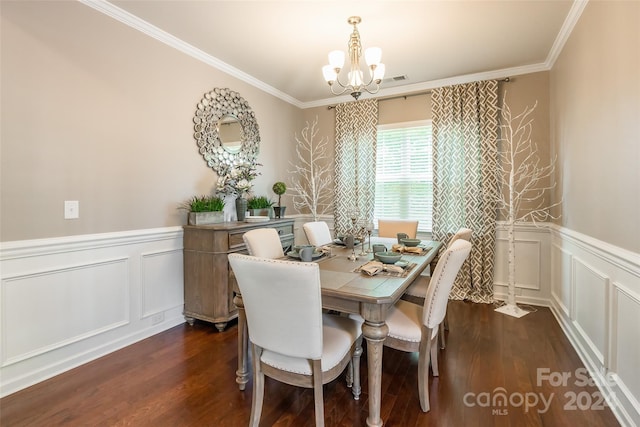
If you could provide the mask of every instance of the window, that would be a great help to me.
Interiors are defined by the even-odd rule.
[[[409,122],[378,126],[377,141],[376,186],[374,218],[377,227],[378,218],[397,219],[419,220],[418,232],[431,232],[432,220],[433,189],[432,184],[432,147],[431,120],[426,121]]]

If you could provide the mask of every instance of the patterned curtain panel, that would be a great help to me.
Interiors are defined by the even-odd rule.
[[[433,162],[433,199],[433,239],[447,243],[455,232],[463,226],[473,230],[471,255],[462,267],[452,290],[451,298],[483,303],[493,303],[493,280],[497,194],[498,194],[497,143],[498,122],[497,81],[493,80],[436,89],[432,92]]]
[[[334,212],[335,230],[337,234],[342,234],[351,229],[353,224],[348,213],[352,210],[357,210],[359,221],[373,218],[375,190],[376,158],[376,147],[378,116],[378,104],[376,99],[369,99],[336,105],[335,183],[335,193]]]

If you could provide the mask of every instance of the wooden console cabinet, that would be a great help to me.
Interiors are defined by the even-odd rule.
[[[226,257],[231,253],[247,253],[242,236],[247,231],[258,228],[274,228],[278,231],[284,249],[288,250],[294,243],[294,219],[274,219],[261,223],[229,222],[217,224],[196,226],[184,225],[183,245],[184,267],[184,317],[191,326],[196,319],[214,323],[218,330],[223,331],[228,321],[237,317],[237,308],[233,302],[235,279]]]

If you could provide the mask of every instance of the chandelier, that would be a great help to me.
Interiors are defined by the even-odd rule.
[[[329,65],[325,65],[322,70],[325,79],[331,88],[331,92],[335,95],[340,95],[348,91],[357,100],[364,90],[369,93],[374,94],[378,92],[385,70],[385,65],[380,62],[382,53],[380,48],[376,47],[368,48],[365,52],[365,60],[369,70],[369,76],[368,81],[364,82],[364,74],[360,67],[360,59],[362,55],[362,48],[358,31],[357,26],[361,21],[360,16],[350,16],[347,22],[353,26],[353,31],[350,37],[348,45],[348,49],[350,61],[350,68],[346,83],[341,82],[339,74],[343,67],[345,60],[344,52],[336,50],[329,53]],[[343,90],[335,91],[336,86],[340,86]]]

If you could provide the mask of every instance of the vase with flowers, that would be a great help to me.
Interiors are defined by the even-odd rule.
[[[236,215],[238,221],[244,221],[247,209],[247,196],[253,185],[253,180],[260,174],[257,170],[258,163],[245,162],[232,166],[226,170],[219,176],[216,187],[217,191],[224,195],[232,195],[236,197],[235,203],[236,205]]]

